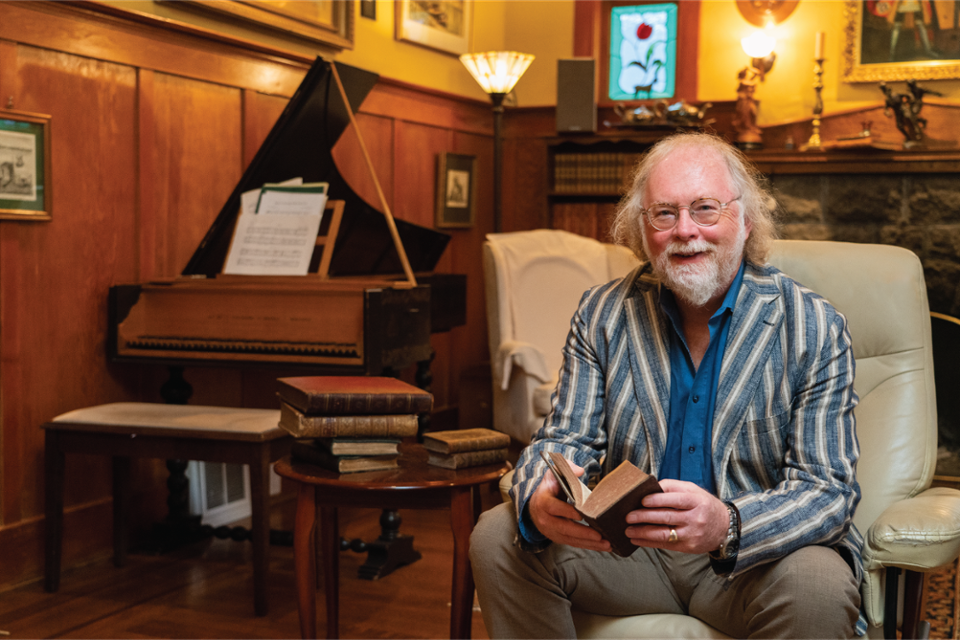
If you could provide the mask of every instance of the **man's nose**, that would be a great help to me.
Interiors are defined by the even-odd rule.
[[[678,207],[678,216],[676,225],[674,229],[675,236],[686,238],[696,235],[699,231],[699,226],[693,220],[690,214],[689,207]]]

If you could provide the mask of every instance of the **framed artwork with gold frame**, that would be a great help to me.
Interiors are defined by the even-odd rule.
[[[416,0],[396,0],[395,5],[395,40],[410,42],[458,56],[469,51],[469,36],[471,32],[472,8],[472,0],[442,0],[438,1]]]
[[[52,192],[50,140],[50,116],[10,110],[0,110],[0,219],[28,221],[50,221],[52,212]]]
[[[957,2],[938,0],[926,0],[918,2],[868,2],[864,0],[847,0],[845,6],[845,24],[842,80],[849,83],[889,81],[960,79],[960,16],[956,10]]]
[[[353,0],[178,0],[174,3],[179,6],[190,6],[212,12],[234,17],[244,22],[340,49],[353,49],[354,9]]]

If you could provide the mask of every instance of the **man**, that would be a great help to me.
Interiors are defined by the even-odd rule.
[[[614,616],[650,613],[687,613],[736,638],[842,638],[866,629],[859,615],[862,539],[851,521],[861,493],[856,478],[854,362],[845,318],[827,302],[765,263],[775,229],[759,176],[733,146],[706,134],[679,134],[662,140],[645,155],[614,223],[614,236],[648,261],[625,278],[587,291],[573,319],[551,413],[518,462],[511,491],[516,511],[503,504],[483,515],[471,539],[471,556],[484,620],[491,637],[574,637],[570,608]],[[638,550],[626,559],[607,552],[610,544],[581,522],[577,512],[560,497],[556,480],[540,460],[540,450],[557,451],[591,475],[628,460],[659,478],[663,493],[646,496],[643,509],[629,513],[623,527]]]

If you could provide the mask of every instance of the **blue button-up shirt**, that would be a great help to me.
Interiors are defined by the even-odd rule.
[[[671,322],[669,354],[671,370],[671,382],[667,444],[658,477],[690,481],[715,495],[716,489],[712,471],[711,444],[713,418],[722,361],[726,346],[732,314],[744,273],[743,262],[719,308],[708,321],[710,342],[698,368],[694,364],[681,328],[682,320],[673,294],[664,288],[660,306]]]

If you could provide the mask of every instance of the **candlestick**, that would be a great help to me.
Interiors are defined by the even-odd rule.
[[[814,75],[815,74],[814,88],[816,95],[813,111],[813,116],[812,125],[813,131],[806,145],[804,145],[803,150],[815,150],[821,148],[820,130],[821,116],[823,109],[823,105],[821,93],[823,86],[822,79],[824,58],[818,57],[815,61]],[[818,49],[823,44],[818,37]]]

